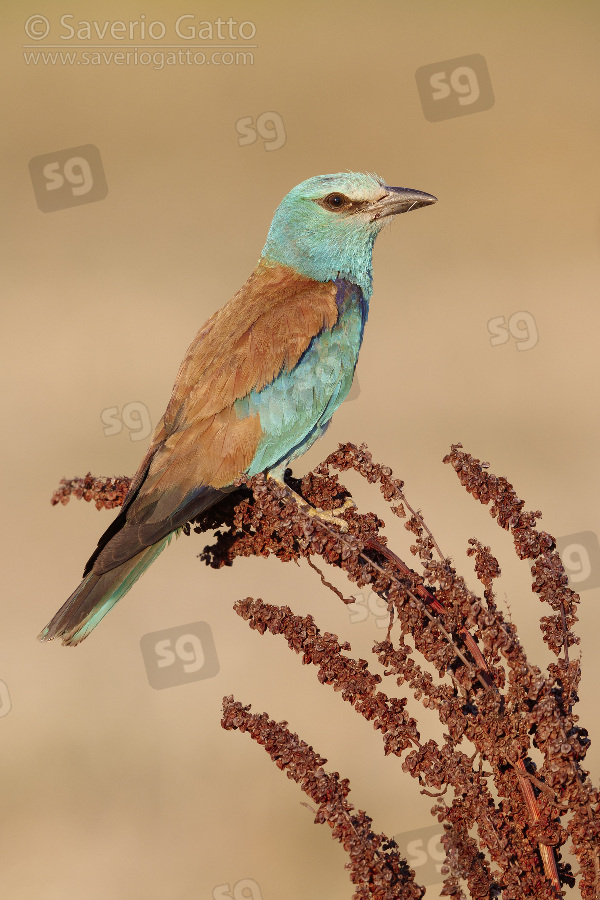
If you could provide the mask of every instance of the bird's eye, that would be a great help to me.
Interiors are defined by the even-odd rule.
[[[345,207],[351,202],[348,197],[338,192],[334,192],[326,196],[323,200],[323,205],[328,208],[334,210],[339,210]]]

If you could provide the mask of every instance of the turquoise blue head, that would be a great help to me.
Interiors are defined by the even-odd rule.
[[[348,172],[313,177],[299,184],[288,193],[275,212],[262,255],[271,261],[283,264],[306,276],[319,281],[327,281],[342,277],[360,286],[366,299],[370,296],[372,277],[372,249],[377,234],[397,215],[435,202],[436,198],[429,194],[411,189],[389,186],[375,174]]]

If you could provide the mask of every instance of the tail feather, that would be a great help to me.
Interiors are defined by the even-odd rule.
[[[170,542],[175,532],[171,532],[165,538],[146,548],[129,560],[103,574],[97,574],[91,571],[84,579],[39,635],[39,640],[46,641],[60,636],[64,645],[74,646],[86,638],[101,620],[127,592]]]

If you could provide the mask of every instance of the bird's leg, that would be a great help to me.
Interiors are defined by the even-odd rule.
[[[345,533],[348,529],[348,525],[344,520],[339,518],[346,510],[356,508],[356,505],[351,498],[347,498],[341,506],[333,510],[325,510],[314,507],[288,485],[285,481],[282,474],[275,469],[268,473],[268,477],[284,489],[287,494],[291,497],[306,514],[332,525],[337,525]]]

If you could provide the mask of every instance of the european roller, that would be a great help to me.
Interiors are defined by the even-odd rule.
[[[276,209],[259,263],[241,289],[202,326],[181,364],[164,417],[158,424],[146,454],[131,483],[120,512],[102,536],[86,566],[82,582],[39,635],[41,641],[59,637],[66,646],[81,643],[146,570],[185,523],[210,508],[234,488],[236,477],[262,472],[280,481],[289,462],[303,454],[326,430],[333,414],[350,391],[372,295],[372,249],[378,233],[394,216],[436,202],[436,197],[418,190],[389,186],[373,174],[342,173],[312,177],[293,188]]]

